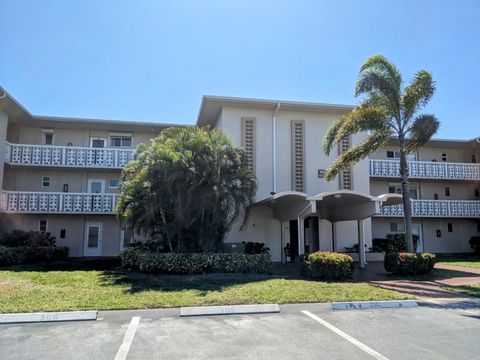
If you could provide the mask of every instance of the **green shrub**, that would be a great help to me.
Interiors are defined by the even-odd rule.
[[[386,252],[403,252],[407,251],[407,244],[405,238],[405,234],[401,233],[397,233],[393,234],[387,234],[386,239]],[[419,238],[416,234],[412,236],[413,241],[414,251],[416,251]]]
[[[418,254],[414,253],[386,253],[384,260],[384,266],[387,272],[397,275],[414,275],[429,274],[433,269],[435,262],[435,254],[423,253]]]
[[[122,266],[143,272],[147,272],[169,274],[187,274],[216,272],[225,273],[267,273],[271,271],[272,264],[271,259],[269,254],[258,254],[250,255],[234,253],[172,253],[150,252],[142,251],[136,248],[129,248],[120,254],[122,262]]]
[[[27,232],[19,229],[15,229],[8,233],[4,233],[0,238],[0,246],[14,247],[23,246],[47,247],[51,246],[55,246],[55,237],[52,237],[49,232],[29,231]]]
[[[480,236],[473,236],[469,241],[469,243],[472,249],[473,249],[475,253],[480,254]]]
[[[350,278],[353,273],[353,259],[349,255],[330,252],[314,252],[304,256],[302,271],[306,276],[321,279],[343,279]]]
[[[26,246],[20,246],[12,247],[0,246],[0,266],[14,265],[21,264],[43,262],[52,262],[66,259],[70,250],[66,247],[60,247],[44,246],[40,247]]]

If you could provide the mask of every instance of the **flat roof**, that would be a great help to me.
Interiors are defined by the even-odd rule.
[[[214,125],[221,111],[222,107],[229,107],[244,108],[274,111],[280,103],[280,111],[283,110],[307,112],[345,112],[350,111],[356,107],[352,105],[319,103],[313,102],[287,101],[283,100],[261,99],[204,95],[201,102],[196,124],[199,126]]]

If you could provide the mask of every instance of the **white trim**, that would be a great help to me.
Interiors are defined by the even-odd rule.
[[[126,248],[124,241],[125,229],[121,229],[120,232],[120,251],[123,251],[129,247],[127,246]],[[131,233],[130,244],[132,243],[132,235]]]

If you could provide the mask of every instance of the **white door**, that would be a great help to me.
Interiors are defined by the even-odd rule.
[[[132,235],[131,230],[127,229],[122,229],[120,235],[121,233],[120,246],[120,251],[123,251],[128,248],[132,241]]]
[[[84,256],[101,256],[102,241],[103,231],[103,224],[99,222],[87,222],[85,228],[84,251]]]
[[[89,179],[88,182],[88,192],[91,193],[104,193],[105,185],[105,180]]]
[[[420,225],[418,224],[412,224],[412,235],[414,235],[418,236],[417,251],[419,253],[424,251],[423,246],[423,239]]]
[[[95,148],[105,148],[106,146],[106,138],[99,138],[93,137],[95,138],[90,138],[90,147]]]

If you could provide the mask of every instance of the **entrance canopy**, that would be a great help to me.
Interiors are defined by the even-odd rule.
[[[278,193],[268,198],[254,204],[254,206],[266,206],[272,209],[274,218],[282,221],[295,220],[301,217],[315,215],[332,222],[354,220],[362,220],[380,213],[380,206],[399,204],[403,200],[400,194],[386,194],[375,197],[368,194],[347,190],[339,190],[337,191],[320,193],[312,197],[302,192],[288,191]]]

